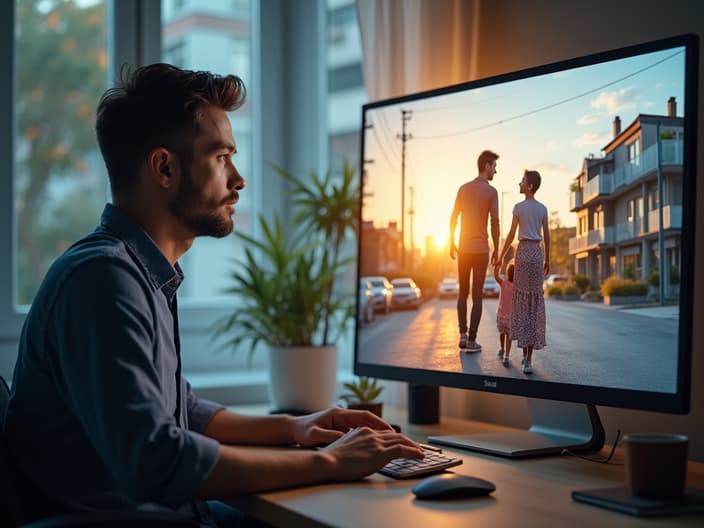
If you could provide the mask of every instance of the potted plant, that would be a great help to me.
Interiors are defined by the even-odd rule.
[[[339,397],[346,402],[349,409],[357,409],[368,410],[380,417],[382,416],[383,403],[376,401],[384,387],[378,385],[378,380],[365,377],[360,377],[357,381],[344,383],[344,387],[350,391]]]
[[[355,300],[352,289],[344,290],[338,280],[354,258],[341,255],[345,237],[358,231],[359,190],[353,169],[345,162],[340,180],[329,171],[321,177],[314,171],[307,182],[273,164],[274,169],[289,185],[288,195],[293,205],[291,218],[284,224],[276,214],[271,222],[261,214],[258,219],[262,234],[261,239],[242,233],[235,233],[244,246],[245,259],[236,263],[231,275],[233,285],[225,292],[238,296],[242,303],[231,314],[217,322],[214,329],[214,336],[228,335],[226,345],[237,351],[245,344],[249,345],[250,360],[259,343],[267,343],[269,352],[270,396],[277,411],[310,412],[330,406],[335,399],[337,362],[336,340],[346,328],[354,314]]]

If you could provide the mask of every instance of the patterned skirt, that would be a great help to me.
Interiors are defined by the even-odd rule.
[[[540,241],[520,241],[516,251],[515,260],[515,269],[510,328],[510,339],[517,341],[517,347],[532,347],[537,350],[545,347],[545,332],[546,326],[545,307],[542,287],[544,274],[543,269],[544,259]]]

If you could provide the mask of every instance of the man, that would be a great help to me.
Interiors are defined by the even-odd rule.
[[[477,164],[479,172],[477,178],[462,185],[458,191],[450,221],[450,257],[458,261],[459,291],[457,310],[460,336],[458,348],[472,352],[481,352],[481,345],[475,341],[482,312],[483,285],[489,260],[489,248],[487,232],[487,218],[491,217],[491,234],[493,246],[491,257],[492,267],[497,260],[499,241],[498,196],[496,189],[489,184],[496,173],[496,165],[499,155],[486,149],[478,157]],[[472,308],[469,329],[467,325],[467,301],[471,288]],[[461,222],[459,248],[455,243],[455,234],[458,218],[461,214]]]
[[[9,444],[19,469],[56,510],[105,509],[134,509],[149,504],[184,512],[205,523],[214,524],[210,516],[237,515],[220,503],[200,500],[320,482],[359,479],[380,469],[393,458],[422,458],[420,447],[368,412],[331,409],[301,417],[285,416],[248,417],[229,412],[215,403],[197,399],[181,374],[176,292],[184,277],[177,260],[190,248],[196,236],[223,237],[233,231],[234,206],[246,184],[232,162],[237,150],[227,113],[243,104],[246,90],[240,78],[183,70],[161,63],[124,73],[120,86],[106,91],[97,108],[96,133],[110,180],[113,203],[106,205],[98,229],[69,248],[51,267],[36,296],[22,332],[7,419]],[[276,450],[238,448],[232,444],[326,445],[322,449]]]

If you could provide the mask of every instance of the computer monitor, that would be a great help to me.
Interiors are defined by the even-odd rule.
[[[564,449],[599,450],[605,439],[595,405],[674,413],[689,412],[695,207],[698,38],[693,35],[682,35],[363,105],[361,130],[360,215],[358,275],[376,280],[377,317],[370,323],[357,323],[354,366],[356,375],[528,397],[534,420],[530,430],[492,435],[432,437],[428,440],[512,457],[560,453]],[[478,176],[477,158],[484,149],[500,154],[492,184],[497,191],[502,243],[508,232],[514,205],[523,199],[518,187],[525,169],[538,170],[543,182],[535,197],[548,208],[551,237],[551,271],[545,282],[546,346],[533,352],[532,373],[524,373],[520,363],[522,352],[514,341],[507,368],[498,358],[497,293],[488,279],[477,337],[482,352],[467,353],[458,349],[457,293],[452,280],[457,278],[457,262],[449,257],[449,223],[458,187]],[[384,279],[397,285],[383,288]]]

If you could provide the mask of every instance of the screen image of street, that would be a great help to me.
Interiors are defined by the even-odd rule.
[[[678,374],[680,282],[682,254],[682,210],[689,172],[684,164],[685,49],[676,47],[501,82],[473,83],[464,89],[406,100],[371,104],[364,111],[361,226],[360,233],[357,363],[621,389],[676,393]],[[450,233],[451,218],[460,187],[480,177],[479,156],[486,149],[497,155],[495,169],[485,182],[495,190],[499,225],[498,250],[504,247],[516,208],[526,197],[521,182],[525,171],[537,171],[542,179],[534,199],[545,206],[550,237],[549,272],[544,274],[540,292],[545,311],[545,346],[532,351],[531,369],[523,369],[521,347],[501,343],[497,315],[505,283],[519,273],[515,258],[519,232],[497,270],[489,263],[480,286],[481,317],[467,348],[460,336],[460,271],[453,247],[460,249],[462,217]],[[494,250],[489,217],[484,233],[488,261]],[[473,310],[471,290],[467,299],[467,319]]]
[[[453,301],[435,298],[425,303],[417,310],[401,310],[376,318],[374,322],[362,328],[359,335],[358,350],[360,362],[390,366],[418,368],[448,372],[462,372],[497,377],[509,377],[603,387],[643,390],[670,393],[675,393],[677,358],[678,312],[676,307],[613,310],[596,304],[546,299],[547,343],[544,349],[534,352],[533,374],[523,374],[520,366],[521,350],[514,346],[510,354],[510,365],[507,369],[497,358],[498,336],[494,316],[498,300],[484,299],[484,313],[477,336],[484,349],[478,353],[460,352],[457,347],[456,307]]]

